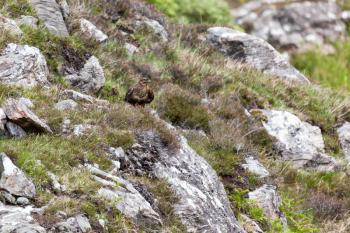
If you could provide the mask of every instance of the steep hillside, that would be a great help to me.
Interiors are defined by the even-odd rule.
[[[347,62],[347,21],[345,11],[332,2],[320,6],[319,17],[308,32],[319,37],[318,27],[333,29],[340,28],[339,35],[333,42],[324,33],[319,48],[334,48],[332,55],[302,49],[314,47],[313,40],[295,40],[292,47],[283,44],[286,40],[278,41],[263,37],[253,26],[259,22],[250,17],[271,10],[272,15],[290,11],[293,19],[295,6],[287,3],[270,8],[271,2],[261,1],[257,8],[251,7],[251,2],[232,10],[235,21],[224,1],[148,0],[83,0],[0,0],[0,233],[21,232],[212,232],[286,232],[301,233],[314,232],[349,232],[350,188],[347,169],[350,158],[350,102],[347,90],[340,89],[344,84],[347,89],[349,68]],[[145,107],[132,105],[123,101],[128,89],[146,78],[154,93],[154,101]],[[283,20],[276,22],[267,17],[265,27],[283,25]],[[285,55],[285,51],[291,55],[290,63]],[[243,2],[235,1],[234,7]],[[328,17],[334,9],[334,17]]]

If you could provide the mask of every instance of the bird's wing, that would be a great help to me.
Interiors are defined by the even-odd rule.
[[[154,99],[154,92],[150,89],[148,89],[148,97],[150,101],[153,101]]]
[[[131,96],[132,98],[133,89],[135,88],[129,88],[129,89],[126,94],[125,97],[124,101],[125,100],[126,101],[130,100]]]

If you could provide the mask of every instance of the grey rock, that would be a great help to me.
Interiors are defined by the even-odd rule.
[[[26,136],[27,136],[26,132],[19,126],[18,125],[10,121],[5,124],[5,127],[7,131],[9,136],[12,137],[18,138],[22,138]]]
[[[62,111],[67,110],[74,110],[78,105],[74,100],[68,99],[69,100],[64,100],[59,102],[55,104],[55,108],[58,110]]]
[[[255,110],[267,117],[267,121],[262,123],[263,125],[269,135],[276,139],[276,149],[280,150],[284,161],[289,161],[294,167],[322,171],[333,171],[339,168],[340,164],[336,159],[325,154],[325,147],[320,128],[313,126],[306,122],[302,122],[299,118],[291,113],[285,111],[269,110]]]
[[[96,41],[101,43],[107,40],[108,38],[108,36],[100,30],[92,23],[86,19],[80,19],[80,27],[82,34],[83,35],[85,39],[92,39]]]
[[[60,7],[55,0],[30,0],[36,11],[39,18],[50,32],[59,36],[65,37],[70,35],[69,34],[67,28],[62,15]]]
[[[66,0],[58,0],[58,1],[56,0],[60,7],[61,11],[62,14],[64,19],[68,19],[68,18],[70,14],[70,9],[68,4]]]
[[[5,128],[5,125],[7,121],[7,117],[6,117],[5,113],[1,107],[0,109],[0,136],[4,136],[8,133],[7,132]]]
[[[25,45],[18,45],[10,43],[2,52],[0,58],[0,82],[9,85],[14,85],[24,87],[32,87],[36,85],[40,85],[44,86],[49,84],[47,79],[49,72],[46,62],[45,57],[41,53],[39,49]]]
[[[95,98],[89,95],[85,94],[72,90],[66,90],[61,94],[65,97],[76,101],[80,101],[85,102],[91,104],[102,106],[108,106],[109,104],[109,102],[105,100]]]
[[[280,220],[283,225],[287,227],[287,221],[284,215],[279,209],[279,208],[281,204],[281,200],[277,192],[277,188],[275,186],[271,185],[266,185],[266,184],[254,191],[248,193],[249,199],[255,201],[256,204],[262,209],[263,209],[265,216],[273,220]]]
[[[124,150],[122,150],[124,149],[120,147],[116,148],[111,148],[113,147],[109,148],[109,151],[112,156],[112,159],[115,160],[119,160],[125,158],[126,155]]]
[[[33,28],[37,28],[38,20],[38,19],[32,16],[22,15],[21,17],[16,20],[17,24],[21,25],[25,25]]]
[[[222,27],[214,27],[208,29],[208,41],[216,48],[225,55],[238,62],[249,65],[253,68],[263,72],[263,73],[274,76],[281,79],[289,81],[296,81],[309,84],[309,80],[296,69],[278,52],[269,44],[262,39],[233,29]]]
[[[250,156],[246,158],[245,159],[245,163],[243,164],[242,165],[243,168],[247,170],[253,174],[257,175],[258,177],[263,178],[267,177],[270,175],[266,168],[257,160],[254,157]]]
[[[29,109],[23,102],[13,99],[7,99],[3,105],[3,109],[8,119],[12,122],[18,125],[25,130],[27,130],[37,132],[41,132],[52,133],[52,131],[49,126]]]
[[[248,233],[264,233],[264,232],[258,224],[258,223],[251,219],[247,216],[243,214],[241,214],[241,219],[243,223],[242,225],[243,225],[244,230]]]
[[[345,122],[341,127],[337,129],[337,132],[340,143],[346,159],[347,159],[347,162],[350,163],[350,124],[349,122]]]
[[[88,131],[93,129],[95,127],[89,124],[77,124],[79,125],[74,125],[73,131],[73,135],[77,137],[81,136]]]
[[[169,35],[167,31],[163,26],[162,24],[161,24],[157,21],[153,19],[151,19],[145,18],[144,20],[137,22],[138,26],[145,26],[151,28],[154,32],[163,42],[167,42],[169,39]]]
[[[30,203],[29,199],[28,199],[24,197],[18,197],[16,201],[17,205],[24,206],[31,204]]]
[[[30,109],[34,107],[34,106],[33,102],[29,99],[27,98],[21,97],[18,99],[19,103],[24,105],[28,108]]]
[[[251,8],[252,4],[243,5],[239,9],[231,11],[234,13],[237,12],[237,22],[243,26],[249,33],[268,41],[275,47],[280,49],[295,50],[302,52],[314,49],[317,47],[326,53],[330,52],[328,42],[334,42],[345,38],[346,32],[346,27],[343,21],[343,15],[341,10],[335,1],[312,1],[294,2],[290,3],[278,1],[271,4],[264,4],[263,1],[257,1],[256,6]],[[245,8],[245,14],[243,13]]]
[[[18,27],[17,23],[13,20],[5,17],[0,14],[0,29],[5,30],[9,33],[14,36],[21,36],[23,34],[22,30]]]
[[[116,208],[129,218],[133,219],[135,224],[139,226],[145,227],[153,229],[160,229],[162,225],[162,222],[159,215],[152,208],[150,204],[134,187],[131,183],[124,179],[111,175],[92,166],[87,165],[88,169],[95,175],[95,180],[99,182],[104,186],[98,190],[98,194],[102,197],[110,201],[117,200],[115,203]]]
[[[12,195],[6,191],[0,191],[0,194],[1,202],[5,203],[9,203],[15,205],[16,203],[16,198]]]
[[[88,218],[87,218],[83,215],[78,215],[74,217],[72,217],[70,218],[65,221],[58,223],[53,227],[50,232],[56,232],[75,233],[86,233],[91,231],[92,229]]]
[[[32,198],[36,195],[36,190],[34,185],[32,181],[28,178],[26,176],[20,169],[13,164],[9,157],[6,156],[6,154],[2,153],[0,155],[0,172],[1,176],[0,183],[0,188],[7,191],[8,192],[13,195],[24,197]]]
[[[139,135],[138,139],[139,143],[126,152],[129,160],[128,164],[122,164],[122,169],[130,170],[141,171],[148,175],[161,179],[166,180],[174,194],[178,197],[179,201],[174,204],[174,213],[187,228],[187,232],[232,232],[236,233],[245,232],[239,225],[232,211],[224,188],[217,175],[210,165],[191,148],[184,137],[179,136],[179,150],[167,148],[157,134],[152,131],[148,131]],[[176,136],[175,129],[168,125],[168,126]]]
[[[86,63],[82,69],[83,70],[80,70],[78,74],[74,74],[66,76],[65,79],[70,82],[73,86],[79,88],[82,92],[87,93],[91,92],[94,93],[98,92],[104,85],[105,81],[105,79],[103,69],[100,64],[97,58],[93,56],[92,56]]]
[[[124,46],[127,51],[129,55],[133,55],[135,53],[139,52],[139,48],[132,44],[128,43],[127,42]]]
[[[56,192],[64,192],[66,191],[66,187],[65,186],[60,184],[59,181],[58,177],[54,174],[51,172],[49,172],[47,173],[51,180],[52,186],[53,186],[53,190]]]
[[[46,233],[46,230],[37,223],[36,223],[31,214],[36,211],[32,206],[28,206],[24,208],[20,207],[7,206],[0,202],[0,232],[3,233]]]

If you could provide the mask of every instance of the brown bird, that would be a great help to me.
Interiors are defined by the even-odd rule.
[[[146,78],[142,78],[137,84],[130,88],[129,89],[125,97],[125,101],[135,106],[139,106],[144,107],[146,103],[147,104],[151,103],[152,102],[154,98],[154,94],[150,86],[149,87],[150,79]]]

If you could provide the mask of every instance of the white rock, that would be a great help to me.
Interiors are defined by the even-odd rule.
[[[141,22],[141,24],[143,24],[147,26],[153,30],[155,34],[159,36],[162,40],[163,42],[167,42],[169,36],[167,31],[166,30],[158,21],[151,19],[146,18],[146,19]]]
[[[296,81],[308,84],[309,80],[289,63],[280,53],[275,50],[272,46],[262,39],[233,29],[222,27],[213,27],[208,29],[208,41],[216,48],[225,55],[234,60],[250,66],[269,75],[282,79],[290,81]]]
[[[241,166],[245,169],[261,178],[264,178],[269,176],[270,175],[266,168],[257,160],[254,157],[250,156],[246,158],[245,159],[245,163]]]
[[[276,146],[282,153],[283,160],[290,161],[293,166],[297,168],[314,169],[320,171],[332,171],[338,169],[340,164],[336,159],[325,154],[324,143],[320,128],[313,126],[306,122],[302,122],[299,118],[291,113],[285,111],[269,110],[253,110],[260,112],[268,118],[267,122],[263,122],[263,125],[269,135],[277,139]]]
[[[8,206],[0,203],[0,232],[3,233],[46,233],[46,230],[37,223],[36,224],[31,214],[38,211],[31,206],[26,206],[25,208],[19,207]]]
[[[29,99],[27,98],[21,97],[18,99],[19,103],[24,105],[28,108],[30,109],[34,107],[34,106],[33,102]]]
[[[78,74],[74,74],[66,76],[65,79],[69,81],[73,86],[79,88],[82,92],[87,93],[91,92],[95,93],[97,92],[104,86],[105,80],[103,68],[101,66],[98,59],[96,57],[92,56],[86,63],[83,68],[84,69],[80,70]]]
[[[49,84],[47,77],[48,77],[49,73],[45,58],[41,53],[39,49],[25,45],[17,45],[10,43],[1,54],[0,59],[0,82],[6,84],[10,85],[14,85],[24,87],[32,87],[36,85],[42,85],[44,86]]]
[[[30,203],[30,202],[27,198],[23,197],[18,197],[16,201],[17,205],[24,206],[31,204]]]
[[[341,127],[337,129],[338,137],[342,148],[346,159],[347,159],[348,163],[350,163],[350,124],[349,122],[345,122]]]
[[[149,202],[134,188],[132,184],[125,180],[121,178],[112,175],[98,169],[94,167],[87,165],[88,169],[95,175],[95,180],[99,182],[104,186],[98,190],[98,194],[102,197],[106,199],[111,201],[118,200],[115,204],[116,208],[120,211],[126,216],[134,220],[135,224],[146,227],[145,226],[159,229],[163,225],[160,216],[152,208]]]
[[[280,212],[279,208],[281,204],[281,200],[277,192],[277,188],[275,186],[271,185],[266,185],[266,184],[254,191],[248,193],[249,199],[253,200],[261,209],[263,209],[265,216],[273,220],[280,220],[283,225],[285,226],[287,225],[287,221],[285,217],[281,211]]]
[[[27,178],[25,174],[17,167],[13,164],[11,160],[3,153],[1,153],[0,156],[0,172],[1,176],[0,183],[0,188],[5,190],[14,195],[19,196],[25,197],[32,198],[35,196],[36,192],[35,187],[31,180]]]
[[[129,55],[133,55],[135,53],[139,52],[139,48],[132,44],[128,43],[127,42],[124,46],[126,50],[127,50]]]
[[[69,100],[64,100],[59,102],[55,104],[55,109],[62,111],[67,110],[74,110],[78,105],[74,100],[68,99]]]
[[[100,30],[92,23],[86,19],[80,19],[80,25],[81,31],[83,35],[86,39],[91,39],[96,40],[96,41],[101,43],[107,40],[108,38],[109,37]]]
[[[126,156],[125,154],[125,150],[124,152],[123,148],[120,147],[116,148],[111,148],[113,147],[109,148],[109,152],[111,153],[113,161],[114,160],[118,160],[125,157]]]
[[[20,29],[15,21],[11,19],[9,19],[1,15],[0,16],[0,29],[8,31],[11,35],[17,36],[21,36],[23,33],[21,29]]]
[[[52,231],[55,232],[60,232],[79,233],[86,233],[91,232],[92,229],[88,218],[87,218],[83,215],[78,215],[74,217],[72,217],[70,218],[65,221],[58,223],[53,227]]]
[[[40,20],[44,22],[44,24],[49,31],[54,34],[64,37],[69,36],[69,34],[65,23],[62,15],[60,7],[57,3],[56,0],[31,0],[32,5],[33,5]]]
[[[242,220],[243,224],[242,223],[244,230],[248,233],[264,233],[264,232],[256,222],[251,219],[247,216],[243,214],[240,215]]]

